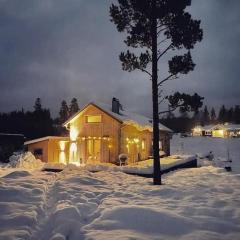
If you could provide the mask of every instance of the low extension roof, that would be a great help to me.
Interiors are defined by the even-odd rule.
[[[44,141],[51,139],[64,140],[62,141],[70,139],[69,138],[69,137],[53,136],[47,136],[45,137],[39,138],[31,140],[24,142],[24,145],[27,145],[39,142]]]
[[[148,129],[146,130],[152,131],[152,124],[151,119],[145,116],[135,113],[125,110],[120,110],[119,114],[112,112],[112,110],[111,105],[107,104],[106,104],[91,102],[84,107],[80,110],[62,125],[66,126],[77,118],[80,113],[90,105],[92,105],[98,108],[120,122],[129,125],[134,125],[139,128],[143,130]],[[159,129],[162,131],[171,132],[173,131],[162,124],[159,123]]]

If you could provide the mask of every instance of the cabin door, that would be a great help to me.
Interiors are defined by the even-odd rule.
[[[87,142],[87,163],[96,162],[100,162],[101,156],[101,140],[97,139],[88,139]]]

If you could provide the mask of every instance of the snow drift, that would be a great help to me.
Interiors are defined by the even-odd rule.
[[[30,152],[25,152],[23,153],[19,152],[15,152],[9,159],[9,160],[8,166],[10,167],[17,168],[21,168],[30,170],[37,169],[41,169],[44,165],[44,164],[40,159],[36,159],[34,155]]]

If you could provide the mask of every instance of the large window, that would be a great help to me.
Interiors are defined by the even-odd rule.
[[[86,122],[89,123],[101,123],[102,119],[102,116],[100,115],[90,115],[86,116]]]

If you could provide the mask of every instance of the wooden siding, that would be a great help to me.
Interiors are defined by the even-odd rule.
[[[139,131],[135,126],[127,125],[122,125],[121,132],[121,153],[123,153],[128,154],[129,158],[128,163],[132,163],[136,162],[140,160],[149,159],[147,158],[151,155],[152,149],[152,134],[149,130]],[[145,149],[142,149],[142,141],[145,141]],[[138,142],[133,141],[136,139]]]
[[[121,153],[125,153],[129,155],[129,161],[128,161],[130,164],[138,161],[148,159],[152,154],[152,132],[145,130],[141,131],[136,128],[135,126],[127,125],[123,125],[121,129]],[[168,155],[170,155],[170,136],[167,132],[163,131],[160,131],[160,139],[162,147],[161,151],[162,150]],[[142,148],[142,141],[145,141],[145,149]],[[134,139],[138,139],[138,143],[134,143]],[[129,145],[128,143],[128,138],[130,141]]]
[[[35,157],[40,159],[44,162],[48,162],[48,140],[43,140],[45,141],[42,141],[30,144],[27,147],[28,151],[29,151],[33,154],[36,149],[42,149],[42,154],[43,152],[42,156],[36,155],[35,156]]]
[[[85,163],[106,162],[110,162],[115,163],[119,153],[120,143],[120,129],[121,123],[110,116],[93,105],[89,105],[84,111],[80,113],[78,117],[74,118],[76,119],[70,123],[70,132],[72,128],[77,129],[78,135],[77,145],[78,147],[78,158],[80,162]],[[87,149],[87,139],[89,138],[94,139],[92,138],[100,139],[101,144],[100,159],[92,159],[88,158]],[[101,115],[102,119],[101,123],[86,123],[86,116],[91,115]],[[109,137],[109,140],[103,139],[105,137]]]
[[[105,112],[93,105],[89,105],[77,116],[74,119],[69,125],[70,133],[72,128],[78,133],[78,137],[76,142],[77,146],[77,163],[92,163],[105,162],[116,163],[118,159],[119,154],[124,153],[129,154],[129,163],[133,163],[140,160],[148,159],[152,154],[152,133],[148,130],[139,131],[135,126],[131,125],[127,125],[123,124],[110,116]],[[168,156],[170,153],[170,137],[167,132],[161,131],[160,134],[160,140],[162,143],[162,149]],[[96,157],[89,157],[88,152],[88,143],[93,140],[100,141],[100,151],[99,155],[93,155]],[[92,116],[95,115],[101,115],[101,123],[87,123],[86,118],[88,116]],[[142,149],[142,142],[143,140],[146,148]],[[135,138],[139,142],[133,142]],[[106,140],[107,136],[110,140]]]
[[[60,141],[65,141],[65,146],[64,153],[66,161],[67,163],[69,156],[69,144],[67,140],[66,142],[66,138],[60,139],[52,139],[50,138],[45,140],[33,143],[28,144],[27,147],[28,151],[29,151],[33,154],[36,149],[42,149],[42,156],[38,155],[35,155],[35,157],[40,159],[44,162],[49,163],[59,163],[60,157],[60,153],[63,152],[60,148]]]

